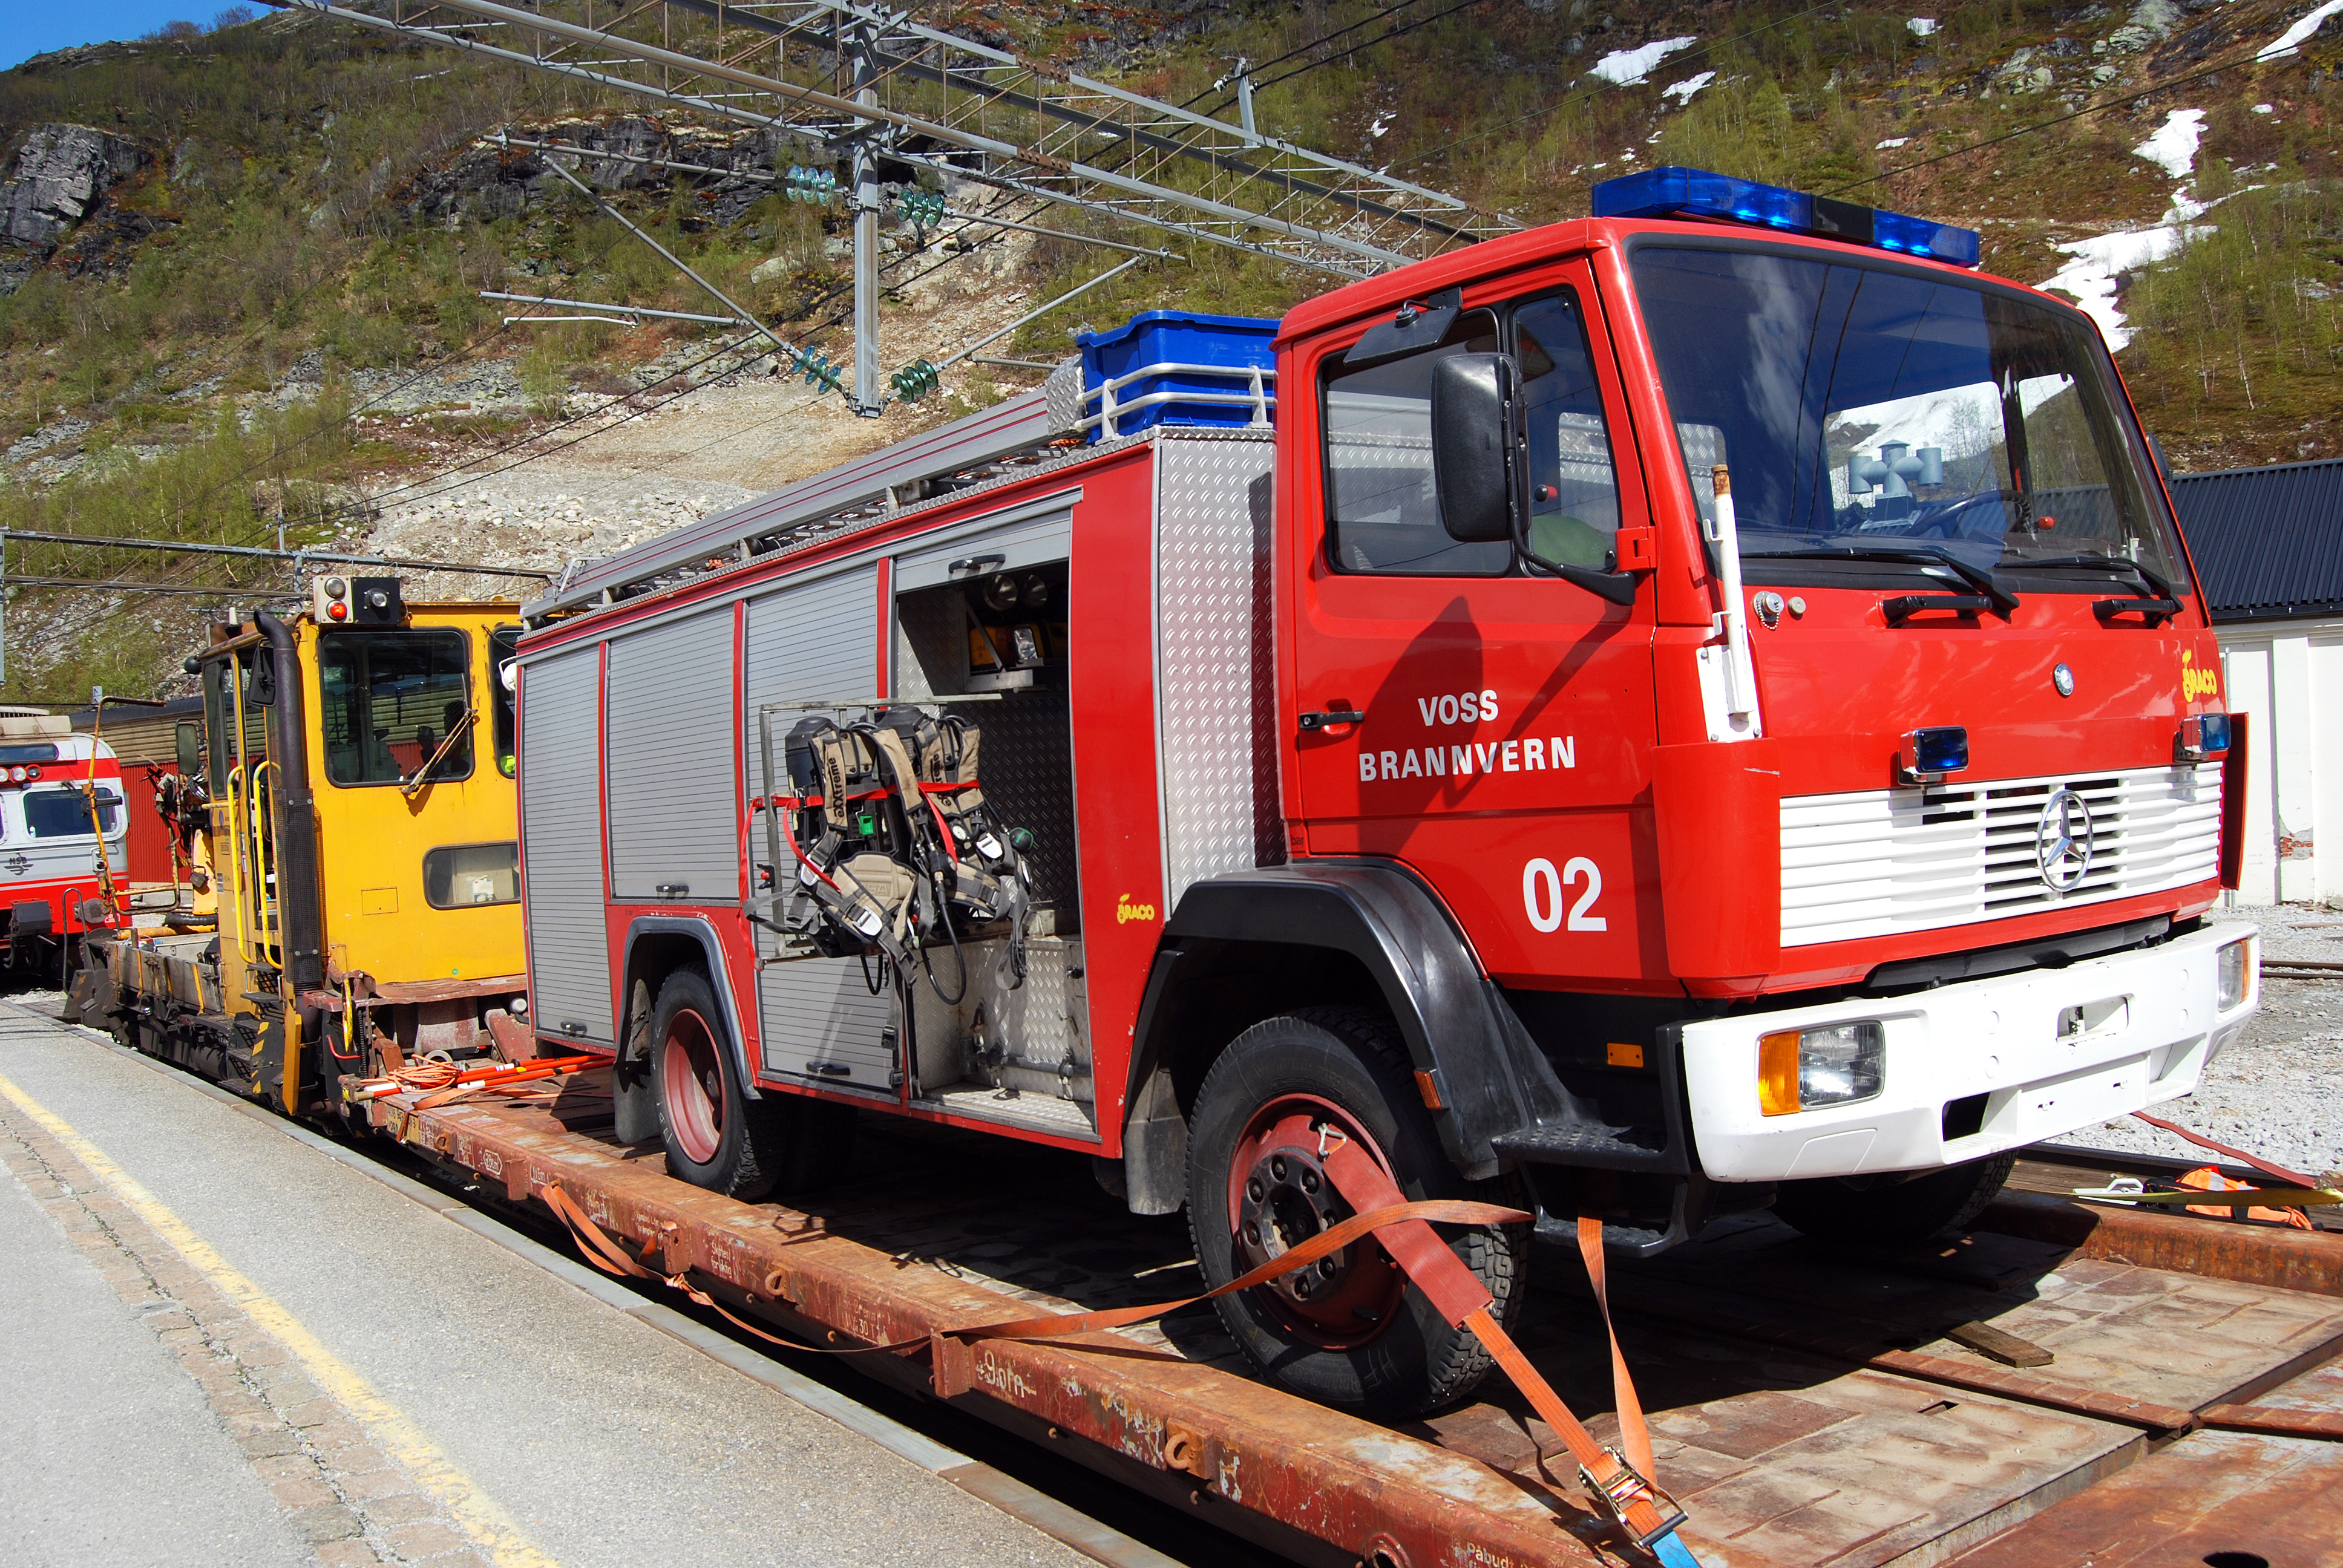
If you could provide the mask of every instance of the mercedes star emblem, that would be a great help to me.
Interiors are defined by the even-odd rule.
[[[2072,697],[2075,688],[2075,678],[2071,667],[2062,662],[2055,666],[2052,674],[2053,686],[2061,697]]]
[[[2036,855],[2040,876],[2046,886],[2059,894],[2073,890],[2088,873],[2094,851],[2095,826],[2086,801],[2072,789],[2061,787],[2049,797],[2036,823]]]

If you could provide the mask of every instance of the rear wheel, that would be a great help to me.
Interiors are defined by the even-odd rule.
[[[1321,1163],[1330,1131],[1360,1144],[1409,1200],[1457,1197],[1504,1202],[1511,1191],[1462,1179],[1446,1155],[1413,1089],[1403,1049],[1389,1020],[1366,1010],[1327,1007],[1270,1019],[1239,1036],[1206,1073],[1190,1124],[1187,1210],[1200,1268],[1214,1288],[1352,1215]],[[1279,1280],[1215,1302],[1226,1329],[1266,1376],[1292,1392],[1332,1406],[1396,1419],[1416,1415],[1459,1399],[1485,1376],[1492,1360],[1471,1331],[1447,1324],[1372,1236]],[[1493,1296],[1500,1322],[1512,1319],[1526,1269],[1527,1227],[1440,1227],[1443,1236]]]
[[[661,987],[651,1021],[651,1075],[669,1171],[705,1189],[752,1202],[777,1190],[798,1191],[816,1186],[844,1166],[850,1148],[853,1125],[851,1108],[770,1094],[751,1101],[745,1091],[729,1034],[708,977],[694,970],[671,974]]]
[[[1814,1179],[1781,1182],[1774,1206],[1776,1216],[1811,1239],[1855,1245],[1886,1245],[1923,1241],[1945,1230],[1965,1226],[1979,1215],[2001,1190],[2017,1158],[2013,1151],[1902,1179],[1893,1176]]]

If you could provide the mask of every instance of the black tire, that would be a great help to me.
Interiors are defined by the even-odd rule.
[[[1212,1064],[1202,1085],[1190,1122],[1187,1172],[1191,1236],[1207,1284],[1217,1288],[1253,1261],[1232,1211],[1241,1204],[1230,1179],[1241,1143],[1260,1147],[1250,1130],[1267,1109],[1297,1095],[1329,1103],[1367,1135],[1408,1200],[1467,1199],[1517,1203],[1516,1183],[1471,1182],[1462,1178],[1442,1147],[1413,1082],[1409,1061],[1394,1027],[1383,1014],[1350,1008],[1315,1008],[1272,1018],[1242,1033]],[[1214,1302],[1230,1334],[1268,1380],[1312,1401],[1384,1419],[1408,1419],[1460,1400],[1483,1380],[1493,1362],[1471,1332],[1447,1324],[1412,1282],[1401,1291],[1400,1277],[1377,1245],[1363,1241],[1339,1254],[1342,1273],[1323,1287],[1337,1301],[1352,1289],[1354,1270],[1393,1271],[1378,1288],[1373,1275],[1356,1275],[1361,1287],[1382,1290],[1373,1323],[1353,1332],[1334,1334],[1298,1315],[1304,1311],[1270,1285]],[[1456,1254],[1494,1297],[1493,1313],[1502,1323],[1516,1316],[1527,1276],[1528,1226],[1442,1228]],[[1306,1224],[1317,1229],[1352,1211],[1336,1199]]]
[[[695,969],[671,973],[661,985],[650,1023],[650,1074],[669,1172],[698,1186],[752,1203],[777,1191],[809,1190],[839,1172],[850,1153],[854,1122],[851,1108],[770,1092],[752,1101],[745,1094],[734,1047],[709,978]]]
[[[1894,1176],[1817,1179],[1781,1182],[1774,1206],[1775,1216],[1811,1239],[1868,1247],[1916,1242],[1974,1221],[2002,1189],[2017,1157],[2013,1151],[1954,1165],[1901,1181]]]

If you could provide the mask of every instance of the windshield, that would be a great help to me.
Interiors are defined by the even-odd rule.
[[[2187,583],[2161,504],[2142,481],[2140,454],[2086,326],[2071,315],[1948,279],[1776,254],[1644,246],[1633,255],[1635,283],[1694,489],[1704,518],[1713,507],[1713,466],[1729,467],[1744,558],[1850,551],[1937,551],[1991,570],[2108,555],[2143,566],[2177,587]]]

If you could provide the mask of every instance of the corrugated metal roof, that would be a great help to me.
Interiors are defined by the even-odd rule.
[[[2216,622],[2323,616],[2343,612],[2343,458],[2175,476],[2171,486],[2185,533]]]

